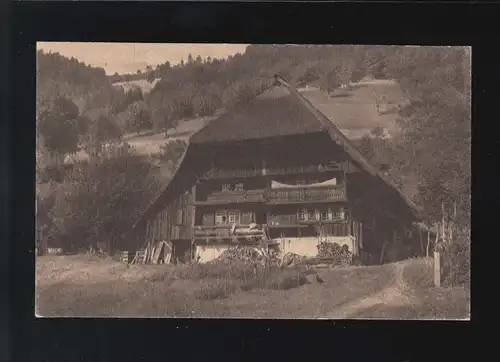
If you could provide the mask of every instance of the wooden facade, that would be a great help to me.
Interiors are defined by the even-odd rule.
[[[166,240],[176,243],[182,242],[191,248],[199,244],[231,244],[243,242],[259,243],[262,238],[276,239],[282,237],[292,238],[313,237],[342,237],[353,236],[357,240],[352,252],[359,254],[364,248],[364,238],[371,235],[368,229],[378,217],[376,213],[370,214],[368,220],[361,214],[352,213],[354,206],[350,201],[358,196],[356,189],[350,190],[351,175],[359,171],[340,149],[324,144],[322,149],[329,148],[331,159],[325,159],[324,152],[319,153],[317,145],[326,140],[319,136],[306,136],[287,139],[285,144],[280,140],[266,143],[265,147],[259,141],[225,145],[212,149],[214,164],[199,176],[196,184],[147,223],[147,240]],[[285,165],[278,166],[282,152],[289,155]],[[243,148],[250,155],[242,160],[241,155]],[[279,154],[276,147],[282,149]]]

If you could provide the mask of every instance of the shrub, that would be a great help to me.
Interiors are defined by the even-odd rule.
[[[470,237],[466,235],[459,235],[456,239],[444,247],[443,254],[443,275],[445,283],[451,285],[463,285],[468,286],[470,283]]]
[[[279,272],[272,273],[269,277],[265,282],[265,288],[275,290],[286,290],[301,286],[308,283],[306,276],[302,271],[298,270],[290,269],[292,270],[286,270]]]

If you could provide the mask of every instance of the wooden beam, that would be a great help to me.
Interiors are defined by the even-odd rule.
[[[191,230],[191,234],[192,236],[190,250],[190,254],[191,258],[193,255],[193,248],[195,237],[195,230],[196,210],[196,202],[195,204],[196,198],[196,184],[192,186],[191,195],[191,201],[192,199],[191,206],[191,226],[190,224]]]
[[[439,288],[441,285],[441,258],[440,253],[435,251],[434,254],[434,285]]]

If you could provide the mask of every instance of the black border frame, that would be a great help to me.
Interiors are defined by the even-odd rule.
[[[487,86],[497,83],[493,69],[497,64],[494,45],[499,29],[495,4],[367,3],[333,3],[129,2],[38,2],[24,1],[11,4],[10,32],[7,37],[12,47],[7,63],[8,95],[7,126],[0,136],[6,136],[6,162],[8,215],[7,234],[11,242],[5,254],[10,271],[8,322],[12,361],[68,361],[88,359],[94,361],[154,359],[208,357],[209,352],[215,352],[214,359],[236,354],[249,358],[285,358],[284,354],[300,358],[313,358],[313,354],[325,354],[330,358],[349,360],[411,361],[444,358],[448,360],[466,358],[475,334],[470,332],[480,318],[477,295],[479,268],[472,273],[474,279],[472,322],[327,321],[138,319],[35,319],[34,314],[34,259],[32,243],[34,236],[34,177],[35,103],[35,63],[36,41],[216,42],[239,43],[332,43],[434,45],[471,45],[473,61],[473,118],[487,122],[487,115],[480,117],[480,112],[486,112]],[[488,132],[481,133],[475,120],[473,157],[490,165],[500,164],[492,159],[498,146],[493,134],[491,143],[487,141]],[[484,185],[473,191],[473,207],[477,211],[479,201],[486,202],[499,192],[493,189],[490,195]],[[475,236],[485,229],[489,220],[487,216],[474,218]],[[474,184],[478,183],[476,160],[474,166]],[[478,255],[474,245],[473,260]]]

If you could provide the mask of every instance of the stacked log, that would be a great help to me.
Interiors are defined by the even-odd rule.
[[[256,248],[247,246],[239,246],[227,249],[216,259],[212,263],[233,263],[256,264],[254,263],[265,264],[268,258],[266,254],[257,250]]]
[[[347,245],[340,246],[339,244],[330,242],[321,242],[318,246],[318,258],[331,259],[331,263],[334,265],[346,266],[352,264],[352,254],[349,250]]]

